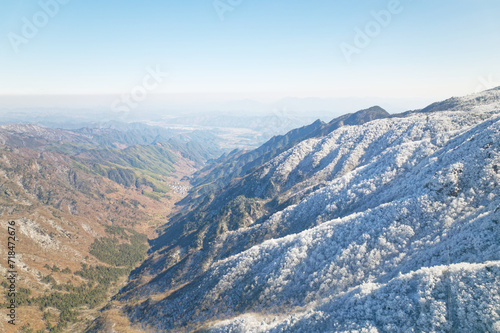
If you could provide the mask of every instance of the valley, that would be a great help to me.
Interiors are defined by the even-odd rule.
[[[29,332],[83,332],[99,315],[99,311],[124,284],[130,271],[145,258],[149,239],[156,238],[156,228],[166,222],[168,216],[177,210],[175,203],[181,199],[190,185],[182,179],[189,175],[203,162],[207,151],[185,147],[182,143],[166,144],[137,145],[134,140],[138,133],[130,133],[122,138],[106,133],[99,136],[27,125],[6,125],[0,127],[0,202],[1,220],[7,233],[7,223],[13,220],[17,228],[17,252],[15,266],[18,276],[16,287],[17,317],[15,326],[2,322],[0,330],[4,332],[15,332],[19,329]],[[2,239],[2,255],[7,257],[7,238]],[[2,276],[7,274],[6,262],[1,263]],[[10,299],[3,298],[3,305]],[[1,287],[7,287],[4,280]],[[110,145],[102,140],[110,140]]]
[[[349,1],[137,1],[3,0],[0,9],[0,145],[0,333],[500,333],[500,42],[500,1],[415,1],[407,0]]]

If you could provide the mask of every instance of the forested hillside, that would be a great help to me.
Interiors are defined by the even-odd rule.
[[[340,127],[322,136],[306,138],[239,179],[235,178],[218,193],[213,194],[194,209],[173,219],[154,243],[153,252],[133,276],[134,280],[122,291],[121,299],[125,302],[139,298],[144,302],[128,306],[130,318],[145,327],[176,332],[200,329],[216,332],[312,332],[370,330],[375,331],[407,331],[418,328],[423,331],[500,331],[500,283],[500,201],[500,89],[494,89],[480,94],[451,99],[422,110],[375,120],[359,125]]]

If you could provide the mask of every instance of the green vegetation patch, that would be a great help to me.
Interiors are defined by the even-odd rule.
[[[134,230],[117,227],[108,227],[106,231],[114,238],[107,237],[95,240],[90,247],[90,253],[103,262],[115,266],[123,266],[130,267],[135,265],[144,259],[147,253],[147,237],[134,231]]]
[[[16,302],[21,306],[38,306],[42,312],[49,308],[54,308],[59,310],[57,325],[53,325],[52,315],[47,312],[43,313],[46,324],[46,332],[56,333],[66,331],[69,323],[76,323],[80,321],[79,315],[82,308],[94,309],[106,301],[110,289],[121,278],[130,274],[132,267],[145,258],[148,247],[146,236],[133,230],[116,226],[106,226],[105,230],[108,236],[100,240],[95,240],[91,247],[91,253],[99,259],[112,266],[91,266],[84,263],[81,269],[73,273],[87,282],[76,286],[69,281],[64,284],[58,284],[52,274],[71,274],[71,270],[67,268],[63,269],[55,265],[51,266],[45,264],[44,268],[51,271],[49,275],[42,277],[40,281],[51,285],[51,291],[37,297],[33,297],[31,289],[19,288],[16,295]],[[21,329],[25,332],[34,332],[28,324]],[[3,280],[0,285],[7,291],[8,284]],[[7,292],[5,291],[5,301],[7,301]],[[6,307],[7,303],[0,305]]]
[[[90,266],[83,264],[81,269],[74,274],[80,276],[90,282],[95,282],[100,285],[109,285],[117,281],[120,277],[126,275],[131,271],[127,268],[121,268],[101,266]]]

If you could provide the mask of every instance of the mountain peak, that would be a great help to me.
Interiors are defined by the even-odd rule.
[[[369,108],[361,110],[355,113],[371,112],[375,112],[388,113],[386,110],[381,107],[377,105],[376,105]]]
[[[373,106],[366,109],[360,110],[352,114],[348,114],[332,120],[329,124],[337,124],[341,122],[346,125],[360,125],[373,120],[377,119],[381,119],[389,117],[391,115],[387,111],[379,106]]]
[[[358,111],[351,116],[352,117],[356,118],[357,122],[358,121],[364,120],[362,121],[364,122],[376,119],[389,117],[390,115],[386,110],[377,105],[369,108]]]

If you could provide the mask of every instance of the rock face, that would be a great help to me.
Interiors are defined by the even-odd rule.
[[[394,116],[361,116],[361,125],[338,126],[321,133],[326,124],[315,123],[307,136],[263,163],[232,178],[224,188],[193,205],[190,210],[173,218],[155,243],[149,258],[135,273],[135,280],[123,291],[122,299],[143,298],[144,302],[129,307],[129,318],[147,327],[177,332],[199,329],[214,332],[243,332],[412,331],[500,331],[500,91],[495,89],[478,94],[434,104],[422,110]]]

